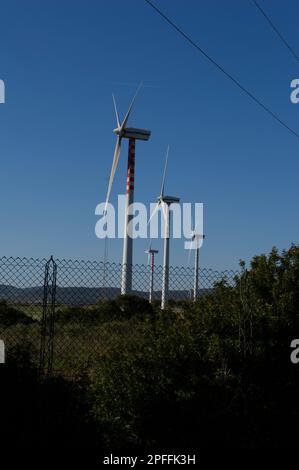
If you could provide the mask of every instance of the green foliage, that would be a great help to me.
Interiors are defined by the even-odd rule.
[[[148,301],[137,296],[131,295],[118,296],[115,300],[107,300],[99,301],[97,305],[86,307],[60,307],[57,311],[56,321],[60,323],[78,323],[88,325],[94,325],[97,323],[109,322],[115,320],[125,320],[134,317],[142,317],[153,314],[152,308]]]
[[[271,252],[268,256],[264,255],[254,257],[251,263],[251,268],[249,272],[249,279],[253,293],[255,297],[255,301],[264,308],[268,309],[272,315],[284,316],[285,315],[289,317],[294,315],[298,315],[299,311],[299,285],[298,281],[299,275],[299,247],[294,245],[290,249],[279,254],[276,248],[273,248]]]
[[[200,298],[197,303],[186,302],[182,305],[139,321],[135,326],[135,334],[138,339],[138,348],[135,340],[128,336],[127,341],[110,350],[104,359],[92,385],[96,399],[93,411],[106,431],[105,437],[108,448],[118,449],[131,447],[135,449],[195,449],[212,446],[217,448],[238,447],[291,447],[296,445],[296,432],[299,422],[297,399],[299,392],[299,376],[289,359],[291,339],[298,337],[299,327],[298,319],[299,247],[292,247],[280,255],[274,248],[268,256],[262,255],[253,259],[249,270],[245,271],[245,266],[234,287],[229,286],[224,280],[216,285],[213,290]],[[244,349],[242,344],[245,340],[252,343],[250,349]]]
[[[153,312],[151,305],[148,301],[140,297],[133,295],[125,295],[117,297],[116,301],[121,313],[119,318],[130,318],[136,316],[140,318],[144,318],[144,317],[152,314]]]
[[[25,314],[21,311],[7,304],[7,301],[3,300],[0,299],[0,325],[5,327],[17,324],[22,324],[27,325],[34,322],[34,320],[30,317]]]
[[[88,384],[83,376],[74,383],[60,377],[46,379],[40,376],[39,372],[32,359],[34,352],[31,345],[26,343],[11,350],[6,364],[0,367],[1,390],[0,413],[1,417],[0,438],[2,451],[8,446],[15,451],[19,449],[46,449],[54,451],[72,448],[96,447],[101,451],[101,440],[100,431],[96,423],[92,420],[91,409],[91,398],[88,392]]]
[[[74,430],[74,442],[78,442],[81,426],[91,442],[101,441],[103,449],[108,452],[143,452],[151,450],[157,452],[196,452],[208,447],[215,449],[296,447],[299,422],[299,371],[290,361],[290,342],[299,334],[299,246],[293,246],[280,254],[275,248],[269,255],[255,256],[247,270],[245,263],[241,262],[242,271],[232,286],[224,279],[202,295],[196,303],[186,302],[175,303],[164,311],[135,296],[124,296],[92,306],[72,308],[61,308],[57,314],[56,345],[73,344],[80,357],[72,357],[75,363],[80,360],[87,365],[88,380],[65,384],[63,380],[44,386],[59,405],[57,411],[50,406],[47,418],[52,423],[50,416],[55,416],[63,430],[63,443],[70,428]],[[35,398],[40,391],[36,372],[29,364],[26,369],[35,388],[29,392]],[[62,363],[67,369],[66,349],[61,354]],[[65,405],[67,410],[60,422],[58,417]],[[89,356],[91,349],[97,359],[91,363]]]

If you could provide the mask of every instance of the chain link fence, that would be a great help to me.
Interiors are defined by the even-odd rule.
[[[92,261],[30,259],[1,257],[0,262],[0,339],[4,340],[7,356],[13,347],[26,343],[31,343],[34,356],[42,368],[69,376],[75,376],[85,370],[91,373],[105,355],[109,354],[110,349],[123,345],[129,340],[138,346],[139,333],[136,319],[159,309],[163,270],[161,266],[156,266],[154,272],[153,305],[148,304],[151,271],[148,265],[134,265],[132,271],[132,291],[129,296],[120,296],[121,272],[122,266],[116,263]],[[169,279],[168,306],[179,311],[186,302],[191,303],[193,297],[194,269],[190,267],[169,267]],[[211,296],[219,282],[235,289],[239,273],[234,271],[219,272],[201,267],[199,271],[199,285],[198,296],[199,302],[206,295]]]

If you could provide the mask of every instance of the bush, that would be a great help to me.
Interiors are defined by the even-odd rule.
[[[117,297],[116,302],[119,309],[120,310],[119,319],[125,318],[126,319],[133,317],[138,317],[142,319],[148,316],[153,314],[153,310],[151,305],[147,300],[135,295],[124,295]]]
[[[75,382],[68,381],[62,378],[43,379],[31,359],[33,352],[28,344],[11,351],[6,364],[1,366],[0,370],[1,384],[1,391],[0,412],[1,418],[0,439],[2,448],[9,444],[13,445],[14,449],[23,448],[29,449],[48,448],[53,450],[71,448],[97,447],[101,450],[101,440],[99,430],[97,425],[91,416],[91,398],[88,392],[88,385],[83,377]]]
[[[26,325],[36,322],[32,318],[28,316],[21,311],[16,309],[15,308],[8,305],[6,300],[0,300],[0,325],[7,327],[10,326],[17,324],[22,324]]]
[[[138,317],[143,318],[153,313],[152,308],[148,301],[137,296],[130,295],[118,296],[115,300],[106,300],[100,301],[97,305],[86,307],[62,307],[57,311],[56,320],[61,323],[69,323],[69,322],[93,325],[116,320],[126,320],[133,317]]]
[[[275,249],[267,256],[263,255],[254,259],[249,270],[243,272],[236,281],[236,287],[229,286],[224,282],[219,283],[196,303],[187,302],[179,308],[171,309],[146,318],[136,326],[134,338],[128,336],[127,341],[109,351],[93,384],[93,390],[96,397],[94,408],[96,415],[106,429],[106,445],[120,452],[131,447],[136,451],[199,451],[205,448],[293,448],[297,446],[299,377],[296,368],[290,361],[290,341],[298,335],[299,246],[279,255]],[[135,336],[139,339],[136,345]]]

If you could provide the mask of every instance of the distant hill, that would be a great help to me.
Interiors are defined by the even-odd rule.
[[[83,305],[94,304],[102,299],[112,299],[120,295],[120,288],[111,287],[105,288],[106,287],[91,288],[78,286],[80,287],[56,287],[56,300],[57,304],[76,305]],[[19,288],[8,285],[0,285],[0,299],[6,300],[11,303],[42,303],[43,301],[44,290],[43,286],[39,286],[23,288]],[[184,290],[169,291],[169,299],[180,300],[186,300],[190,298],[190,291]],[[148,298],[148,293],[143,291],[133,291],[132,293],[143,298]],[[157,300],[161,298],[161,291],[155,291],[154,296]],[[201,289],[199,295],[206,293],[210,289]]]
[[[33,287],[27,288],[19,288],[9,285],[0,285],[0,299],[6,300],[12,302],[41,302],[43,299],[43,294],[44,290],[42,286]]]

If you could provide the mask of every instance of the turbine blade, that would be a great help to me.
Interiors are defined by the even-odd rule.
[[[199,230],[199,224],[198,224],[194,226],[193,235],[195,236],[199,235],[198,228]]]
[[[170,230],[169,221],[168,214],[169,216],[169,209],[167,206],[167,204],[162,201],[161,207],[162,205],[162,210],[164,221],[164,230],[168,237],[169,237]]]
[[[119,159],[121,147],[121,137],[119,136],[118,135],[115,148],[113,161],[110,175],[107,193],[105,207],[104,212],[106,213],[112,187],[115,175],[115,174]]]
[[[114,107],[115,112],[117,121],[117,127],[120,128],[120,121],[118,112],[116,104],[116,102],[114,94],[112,94],[113,101]]]
[[[121,125],[121,130],[123,130],[125,128],[129,117],[133,106],[136,98],[142,86],[142,82],[141,82],[137,89],[129,107],[129,108]]]
[[[160,206],[161,202],[159,201],[156,205],[153,211],[152,212],[152,213],[148,222],[148,226],[149,225],[152,219],[157,212]]]
[[[165,222],[166,223],[168,223],[167,216],[168,215],[167,212],[168,212],[167,209],[167,204],[162,201],[162,210]]]
[[[161,188],[161,192],[160,194],[163,198],[164,194],[164,190],[166,174],[168,161],[169,150],[169,146],[168,144],[167,148],[165,164],[164,169],[162,183]]]

